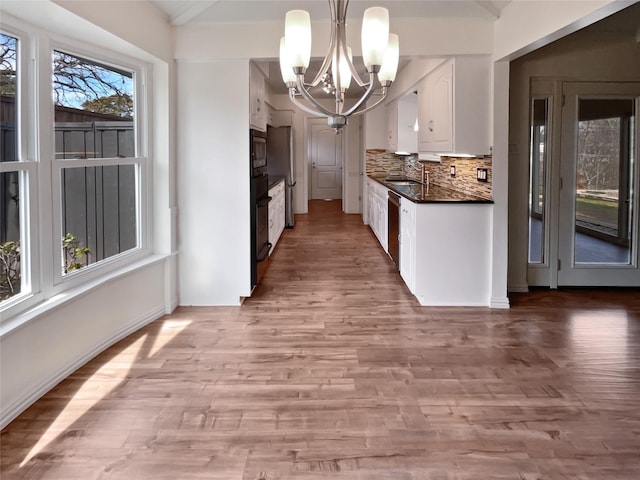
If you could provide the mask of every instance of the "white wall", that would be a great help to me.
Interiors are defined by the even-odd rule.
[[[601,19],[633,3],[633,0],[574,0],[570,1],[562,0],[515,0],[505,7],[495,25],[495,30],[493,54],[495,60],[512,60],[576,31]]]
[[[360,142],[360,133],[362,116],[357,116],[349,119],[348,125],[342,133],[346,135],[345,140],[345,151],[343,171],[344,175],[343,179],[344,185],[343,212],[350,214],[355,214],[360,213],[361,178],[361,153],[363,148]]]
[[[178,29],[176,33],[176,58],[227,59],[248,57],[255,58],[276,59],[279,54],[279,42],[284,33],[284,19],[275,22],[267,21],[248,24],[241,23],[189,26]],[[462,18],[449,18],[444,21],[439,18],[424,19],[391,17],[390,22],[390,31],[400,35],[400,54],[404,56],[436,56],[460,54],[486,54],[492,52],[493,40],[493,23],[486,19]],[[327,20],[320,22],[312,22],[312,57],[324,57],[329,44],[330,24]],[[347,42],[352,48],[354,56],[361,56],[360,22],[349,22],[347,29]]]
[[[249,82],[249,60],[226,60],[217,62],[180,62],[178,87],[179,177],[178,195],[180,208],[179,231],[179,285],[181,305],[239,305],[242,296],[250,296],[250,245]]]
[[[175,308],[177,301],[175,259],[172,255],[175,247],[175,212],[174,131],[173,124],[175,95],[172,30],[156,9],[142,2],[79,2],[59,1],[65,8],[48,1],[1,1],[0,16],[6,19],[9,14],[28,25],[77,42],[115,51],[149,63],[153,66],[149,87],[153,93],[151,109],[149,158],[152,164],[153,180],[149,197],[153,204],[153,220],[149,244],[155,255],[113,274],[64,293],[14,318],[4,318],[0,334],[0,428],[6,424],[62,379],[113,343]]]

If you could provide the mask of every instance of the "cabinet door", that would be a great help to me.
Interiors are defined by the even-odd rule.
[[[395,101],[386,106],[387,122],[387,150],[393,152],[397,151],[398,147],[398,103],[399,102]]]
[[[411,292],[415,294],[416,258],[416,244],[415,211],[415,205],[401,198],[400,219],[400,274]]]
[[[418,138],[420,151],[431,152],[451,152],[453,148],[453,63],[447,63],[426,77],[421,83],[418,89],[418,98],[419,102],[418,113],[420,128]]]
[[[250,64],[250,127],[263,131],[266,131],[267,111],[265,103],[265,82],[263,74],[257,66]]]
[[[432,134],[432,142],[436,151],[453,151],[453,65],[450,64],[436,75],[432,89]]]

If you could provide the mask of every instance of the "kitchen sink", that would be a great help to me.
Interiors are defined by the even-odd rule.
[[[389,183],[393,185],[421,185],[421,182],[415,180],[409,179],[385,179],[385,182]]]

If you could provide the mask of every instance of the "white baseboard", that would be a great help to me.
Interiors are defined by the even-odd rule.
[[[509,309],[510,307],[510,302],[508,298],[509,297],[492,297],[490,300],[490,308],[501,309]]]
[[[35,386],[21,398],[6,407],[2,407],[0,411],[0,429],[4,428],[19,415],[59,383],[79,368],[111,346],[131,334],[155,320],[161,317],[165,314],[166,309],[165,305],[160,305],[141,317],[134,320],[121,328],[110,336],[94,346],[68,364],[61,367],[52,377]]]
[[[527,293],[529,292],[529,288],[528,284],[509,284],[508,287],[508,292],[519,293]]]

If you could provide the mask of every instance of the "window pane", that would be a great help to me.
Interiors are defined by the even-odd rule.
[[[631,236],[633,193],[632,183],[633,175],[633,127],[635,115],[634,99],[579,99],[578,150],[576,180],[575,263],[603,263],[630,264],[632,240]]]
[[[53,57],[54,79],[55,125],[55,143],[56,159],[135,157],[133,72],[121,70],[55,50]]]
[[[546,163],[547,147],[548,99],[533,99],[531,117],[530,172],[529,215],[529,263],[541,263],[545,262],[544,253],[544,243],[546,223],[545,213]]]
[[[137,216],[137,165],[110,166],[63,168],[62,173],[63,273],[67,273],[134,248],[138,247]]]
[[[0,302],[8,299],[20,292],[21,284],[20,239],[20,189],[19,172],[5,172],[0,174],[0,275]]]
[[[18,161],[17,148],[17,136],[16,121],[17,117],[16,106],[17,78],[17,39],[4,34],[0,34],[0,121],[0,162],[14,161]]]

